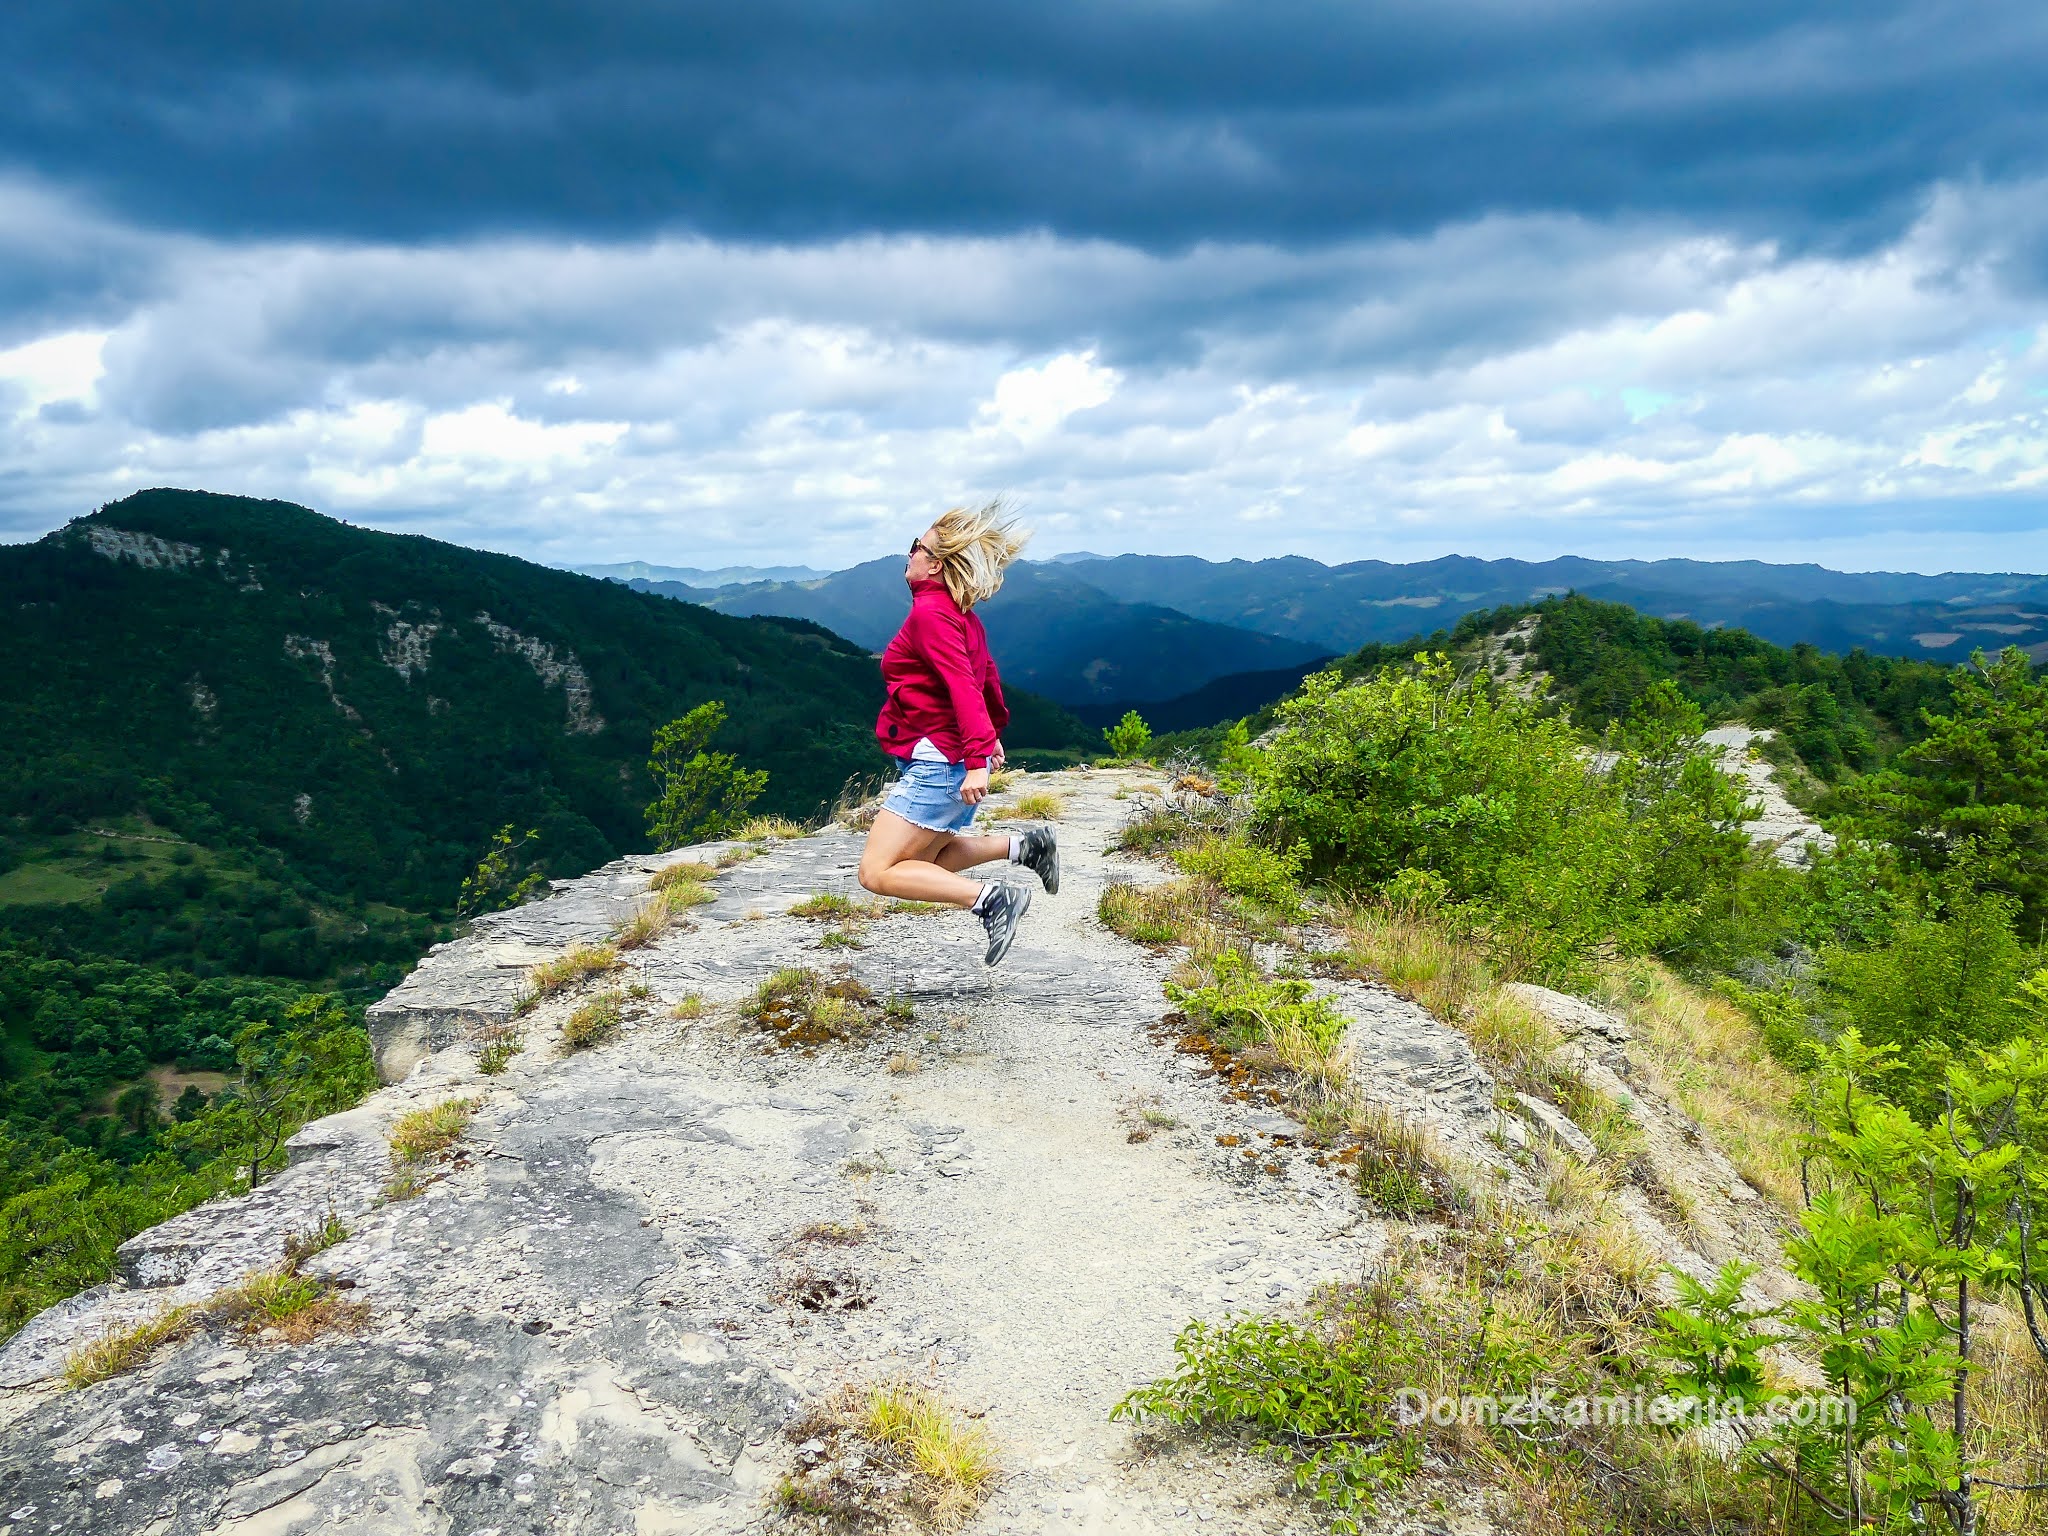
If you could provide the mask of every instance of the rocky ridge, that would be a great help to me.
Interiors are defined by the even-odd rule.
[[[471,1040],[512,1022],[528,967],[574,943],[600,941],[641,902],[657,868],[721,848],[621,860],[437,949],[371,1016],[386,1088],[293,1138],[291,1167],[256,1192],[193,1210],[125,1244],[118,1281],[47,1311],[0,1351],[0,1536],[103,1532],[281,1536],[297,1533],[740,1532],[775,1528],[767,1493],[794,1453],[777,1430],[843,1381],[929,1380],[991,1431],[1006,1473],[972,1532],[1309,1531],[1321,1525],[1272,1467],[1217,1448],[1142,1455],[1110,1405],[1170,1366],[1173,1335],[1190,1318],[1287,1308],[1325,1279],[1357,1277],[1389,1240],[1339,1169],[1322,1165],[1274,1103],[1231,1095],[1162,1020],[1169,959],[1116,939],[1094,919],[1105,880],[1155,878],[1151,867],[1108,851],[1139,775],[1077,772],[1031,779],[1065,793],[1063,894],[1039,899],[1004,967],[983,969],[979,928],[953,912],[888,914],[867,926],[864,949],[823,949],[824,929],[786,910],[819,890],[854,895],[859,836],[836,828],[778,844],[716,878],[716,896],[610,979],[634,989],[617,1042],[567,1054],[559,1030],[579,995],[550,1000],[518,1020],[526,1045],[499,1077],[479,1073]],[[1541,1101],[1510,1114],[1462,1035],[1386,989],[1348,981],[1328,988],[1354,1023],[1346,1041],[1368,1093],[1516,1188],[1515,1144],[1577,1130]],[[278,1263],[286,1238],[333,1213],[351,1234],[304,1266],[370,1306],[369,1328],[295,1347],[206,1336],[166,1348],[141,1370],[71,1393],[55,1379],[80,1343]],[[1730,1166],[1629,1074],[1626,1030],[1589,1004],[1529,989],[1692,1184],[1691,1231],[1674,1234],[1645,1202],[1631,1212],[1659,1252],[1700,1272],[1769,1243],[1771,1223]],[[860,1042],[789,1051],[722,1008],[793,962],[911,1001],[916,1022]],[[461,1096],[480,1103],[459,1155],[417,1200],[385,1202],[389,1127],[404,1111]],[[829,1228],[865,1238],[829,1248],[804,1235]],[[711,1006],[696,1020],[671,1015],[691,995]]]

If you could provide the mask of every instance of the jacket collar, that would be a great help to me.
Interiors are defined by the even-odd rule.
[[[914,600],[935,593],[942,597],[948,602],[952,602],[951,594],[943,580],[935,578],[926,578],[910,582],[909,586]]]

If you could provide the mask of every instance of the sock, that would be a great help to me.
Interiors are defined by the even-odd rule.
[[[967,910],[971,913],[979,915],[985,908],[995,889],[995,882],[987,882],[982,885],[978,894]]]
[[[1011,833],[1009,837],[1008,861],[1013,862],[1019,861],[1022,851],[1023,839],[1021,834]]]

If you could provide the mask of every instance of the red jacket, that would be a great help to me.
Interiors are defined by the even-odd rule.
[[[919,738],[928,736],[947,760],[973,769],[985,766],[1009,717],[980,617],[958,608],[942,580],[912,582],[912,606],[903,624],[880,658],[887,696],[875,732],[885,751],[898,758],[909,758]]]

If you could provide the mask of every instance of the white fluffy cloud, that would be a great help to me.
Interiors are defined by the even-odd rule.
[[[28,537],[141,485],[171,484],[288,497],[343,516],[554,560],[847,562],[898,547],[902,531],[951,499],[1008,491],[1041,529],[1038,547],[1406,558],[1451,552],[1747,555],[1865,566],[2048,568],[2048,304],[2040,287],[2043,187],[1949,187],[1894,244],[1855,253],[1788,252],[1669,226],[1496,216],[1415,238],[1306,249],[1207,244],[1160,256],[1095,240],[878,238],[788,248],[663,238],[610,245],[501,240],[417,247],[160,239],[61,210],[82,268],[115,275],[0,328],[0,536]]]

